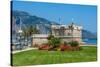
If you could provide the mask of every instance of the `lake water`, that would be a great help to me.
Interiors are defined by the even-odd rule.
[[[87,44],[97,44],[97,39],[83,39],[83,43],[84,42]]]

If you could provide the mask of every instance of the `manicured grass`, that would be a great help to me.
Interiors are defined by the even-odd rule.
[[[17,66],[21,65],[19,66],[26,65],[33,65],[46,64],[50,64],[65,63],[79,62],[83,62],[96,61],[97,59],[97,47],[93,46],[84,46],[83,48],[82,46],[83,50],[79,51],[50,51],[42,50],[38,50],[34,49],[36,50],[31,50],[18,53],[14,54],[13,54],[12,58],[12,62],[14,66]]]

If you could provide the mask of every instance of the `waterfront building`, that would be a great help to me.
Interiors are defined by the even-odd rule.
[[[73,40],[74,41],[78,41],[80,44],[82,41],[82,26],[74,25],[76,24],[72,23],[68,25],[51,25],[51,34],[55,36],[56,37],[63,39],[62,40],[62,42],[68,42]],[[36,44],[40,44],[48,42],[47,41],[47,39],[48,35],[51,35],[49,34],[33,34],[33,45]]]

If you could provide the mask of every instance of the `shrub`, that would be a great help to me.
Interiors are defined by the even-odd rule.
[[[56,37],[52,38],[47,42],[54,47],[54,48],[58,46],[59,46],[60,42],[61,42],[60,38],[54,38]]]
[[[68,43],[73,47],[79,46],[79,43],[76,41],[72,41]]]
[[[50,40],[55,37],[52,35],[50,35],[46,38],[49,40]]]

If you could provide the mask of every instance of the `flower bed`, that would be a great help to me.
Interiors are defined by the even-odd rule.
[[[60,38],[56,38],[56,37],[50,35],[48,38],[48,43],[43,44],[38,47],[39,50],[47,50],[60,51],[78,51],[82,49],[79,45],[80,44],[76,41],[72,41],[67,43],[68,42],[61,43],[61,39]]]
[[[56,51],[78,51],[83,49],[79,46],[75,46],[73,47],[69,45],[66,45],[62,44],[56,47],[54,47],[50,45],[46,44],[43,44],[39,46],[38,49],[41,50]]]

